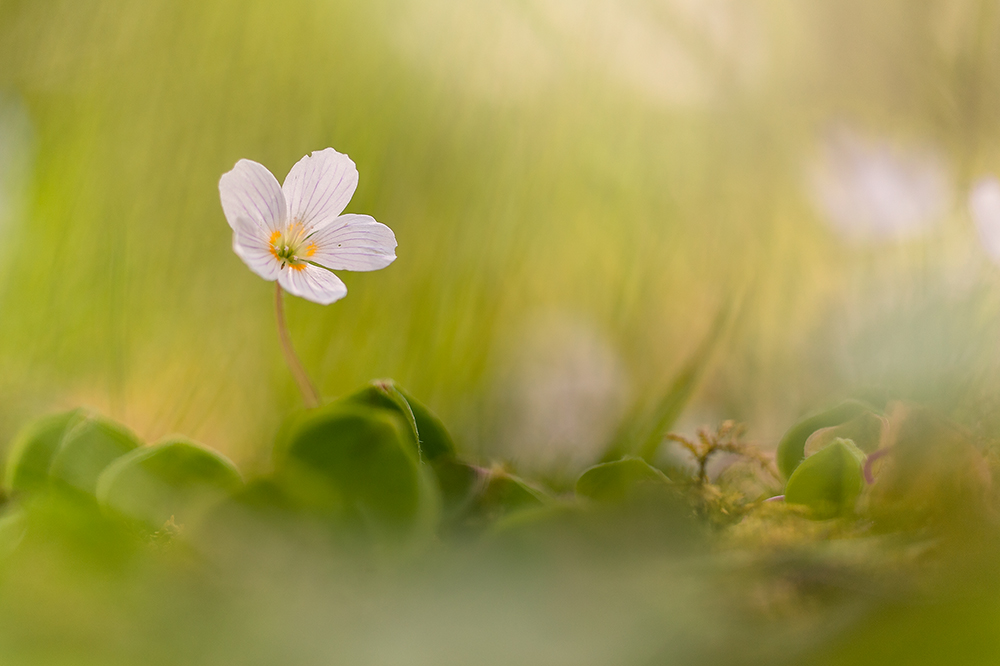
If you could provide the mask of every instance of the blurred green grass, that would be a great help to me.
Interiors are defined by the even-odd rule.
[[[979,249],[963,203],[969,180],[1000,165],[998,9],[988,2],[705,2],[434,1],[6,0],[0,3],[0,86],[5,104],[28,114],[33,144],[21,206],[5,220],[0,285],[0,439],[5,439],[33,413],[84,403],[98,407],[152,439],[176,430],[214,446],[246,465],[261,463],[280,421],[298,402],[278,349],[267,286],[233,256],[216,188],[219,176],[243,156],[264,163],[279,179],[306,152],[332,145],[357,161],[362,181],[347,211],[369,213],[396,231],[398,262],[379,273],[345,276],[350,296],[329,308],[295,300],[288,305],[293,339],[325,395],[341,395],[372,377],[391,376],[431,404],[467,448],[490,456],[499,446],[496,424],[508,419],[496,387],[524,325],[540,312],[568,313],[607,342],[623,366],[629,397],[657,393],[700,342],[725,298],[743,294],[745,313],[717,356],[685,424],[732,417],[751,423],[751,438],[771,443],[796,414],[863,388],[926,401],[991,427],[1000,322],[996,272]],[[865,248],[839,241],[808,201],[803,174],[826,127],[841,120],[899,141],[934,146],[949,164],[956,194],[943,225],[925,239]]]

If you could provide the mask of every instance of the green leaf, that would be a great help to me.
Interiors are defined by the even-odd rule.
[[[344,398],[343,401],[397,411],[411,427],[421,460],[432,461],[455,453],[455,448],[452,440],[443,423],[425,406],[392,381],[387,379],[374,381],[368,386]]]
[[[15,438],[10,447],[5,472],[5,487],[10,492],[22,492],[36,490],[47,485],[51,461],[67,430],[87,416],[87,411],[82,408],[70,411],[43,417],[27,425]]]
[[[225,457],[201,445],[182,438],[172,438],[152,446],[138,448],[112,462],[98,477],[96,489],[97,499],[102,505],[134,519],[155,530],[161,528],[172,516],[178,525],[196,521],[205,509],[242,488],[243,481],[236,467]]]
[[[333,404],[349,403],[363,405],[376,408],[389,410],[401,416],[409,427],[413,438],[414,445],[418,447],[419,455],[419,440],[418,427],[413,412],[405,398],[398,390],[391,380],[377,380]]]
[[[804,448],[804,455],[807,457],[839,438],[852,440],[864,453],[871,453],[878,450],[889,429],[888,418],[866,411],[856,417],[838,425],[822,428],[814,432],[807,438]]]
[[[305,489],[301,483],[294,482],[287,478],[281,479],[264,477],[252,480],[245,487],[234,494],[232,498],[233,502],[249,510],[265,513],[287,513],[299,510],[303,504],[298,498]]]
[[[53,456],[49,470],[50,477],[80,491],[93,495],[96,491],[97,480],[102,471],[114,460],[143,444],[136,435],[122,425],[98,416],[89,416],[76,424],[66,432],[59,447]]]
[[[554,500],[548,493],[517,476],[499,468],[487,469],[452,459],[446,458],[437,462],[435,471],[444,492],[447,517],[452,528],[477,531],[508,515],[526,510],[549,506]]]
[[[484,489],[479,499],[481,506],[500,513],[507,513],[511,511],[540,506],[547,504],[552,499],[548,494],[519,477],[501,470],[495,470],[490,472]]]
[[[489,471],[458,460],[451,456],[447,456],[435,460],[431,465],[438,483],[441,494],[446,517],[453,518],[467,510],[477,498],[479,492],[485,488],[485,476]]]
[[[787,431],[779,443],[776,452],[776,460],[779,471],[787,480],[803,460],[806,441],[812,434],[818,430],[842,424],[855,418],[866,412],[875,411],[867,404],[857,400],[848,400],[830,409],[808,417],[800,421]]]
[[[262,535],[294,542],[304,535],[311,539],[318,527],[334,525],[344,514],[342,500],[336,492],[313,475],[294,475],[286,468],[283,473],[253,479],[226,500],[212,507],[195,528],[194,538],[202,547],[232,549],[241,557],[244,542],[259,542]]]
[[[88,569],[119,577],[136,547],[142,547],[142,543],[127,523],[101,509],[95,498],[74,491],[68,492],[66,486],[55,484],[47,492],[34,494],[19,503],[24,512],[24,535],[19,547],[27,556],[33,558],[40,554],[44,557],[55,555],[66,563],[72,562],[73,571]]]
[[[554,500],[548,493],[517,476],[501,469],[482,470],[475,488],[472,500],[460,523],[462,527],[478,529],[495,524],[500,519],[523,512],[542,508],[551,505]]]
[[[863,469],[865,454],[849,439],[837,439],[829,445],[803,461],[791,475],[785,487],[785,503],[808,506],[814,518],[823,519],[835,517],[851,511],[864,486]]]
[[[397,410],[369,406],[353,398],[307,413],[292,427],[284,450],[278,452],[278,474],[297,479],[313,489],[301,499],[315,498],[316,508],[322,510],[324,506],[342,506],[352,521],[380,530],[401,531],[425,523],[437,515],[439,502],[436,489],[428,471],[419,461],[410,425]]]
[[[424,405],[413,397],[410,393],[401,387],[396,387],[408,403],[415,421],[419,437],[421,451],[424,459],[430,461],[434,461],[447,456],[453,456],[456,451],[454,443],[443,422]]]
[[[576,482],[575,490],[577,495],[604,502],[617,502],[625,500],[638,486],[646,486],[653,484],[669,485],[670,481],[661,471],[648,464],[645,460],[635,457],[626,457],[618,461],[598,464],[585,471]]]

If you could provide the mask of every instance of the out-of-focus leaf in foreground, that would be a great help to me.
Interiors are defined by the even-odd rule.
[[[851,440],[838,439],[804,460],[789,477],[785,490],[785,501],[792,504],[800,504],[808,507],[816,518],[831,518],[851,510],[864,487],[863,468],[865,456]]]
[[[151,446],[137,448],[115,460],[101,473],[96,486],[96,498],[104,506],[155,530],[172,520],[180,526],[196,522],[210,506],[224,499],[240,488],[243,483],[240,473],[230,461],[219,454],[189,440],[175,437]]]

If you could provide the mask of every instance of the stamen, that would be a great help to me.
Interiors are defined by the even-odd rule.
[[[269,242],[269,250],[272,255],[276,259],[280,260],[281,258],[277,250],[277,245],[280,239],[281,235],[280,231],[275,231],[270,235]]]
[[[317,250],[315,243],[310,243],[304,248],[300,247],[304,240],[303,235],[305,228],[301,222],[294,222],[286,226],[284,230],[272,232],[269,238],[269,250],[274,257],[281,262],[281,268],[289,267],[299,271],[304,270],[306,262],[300,258],[300,250],[302,258],[312,256]]]

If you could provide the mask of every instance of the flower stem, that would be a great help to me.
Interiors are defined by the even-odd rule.
[[[293,348],[285,319],[283,301],[283,291],[280,284],[276,282],[275,303],[276,317],[280,341],[286,362],[297,384],[307,408],[319,407],[320,401],[319,393],[307,374]]]

